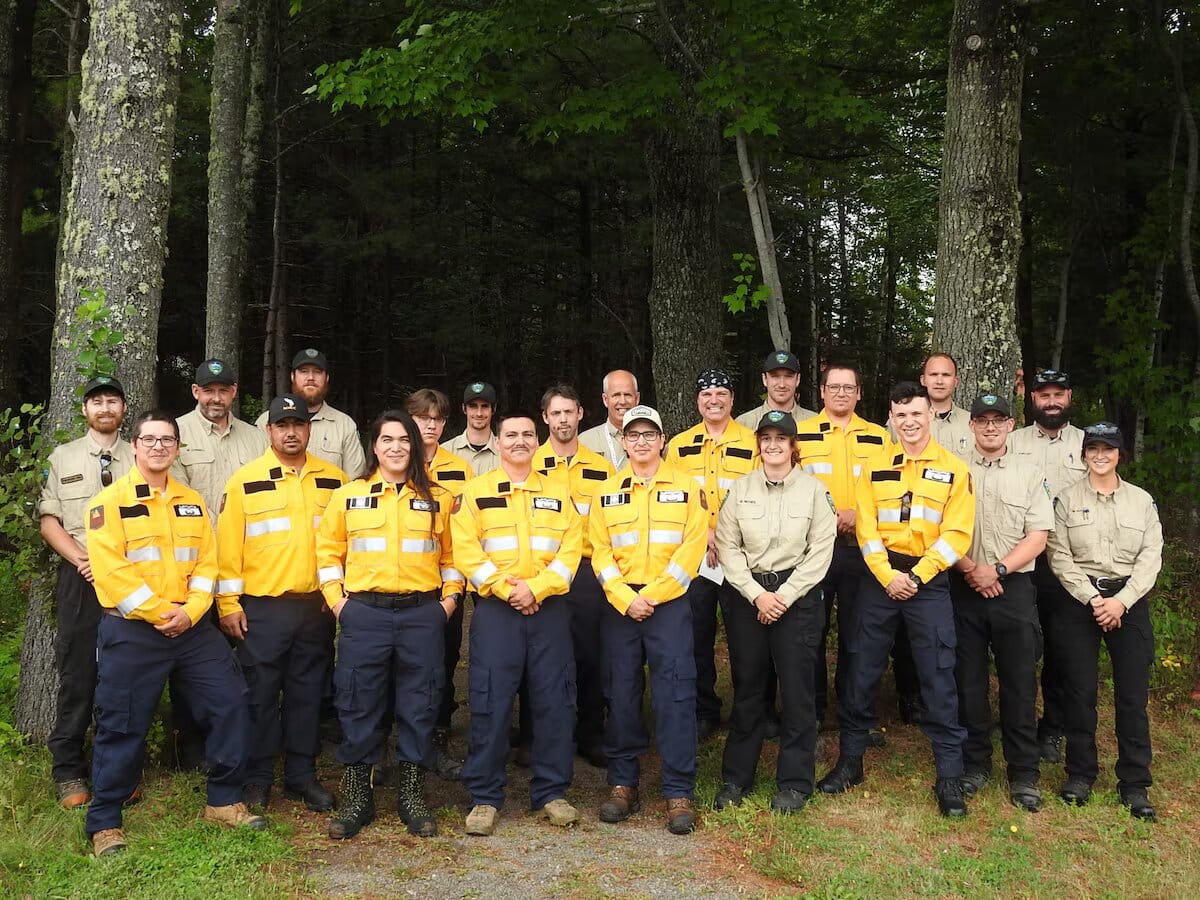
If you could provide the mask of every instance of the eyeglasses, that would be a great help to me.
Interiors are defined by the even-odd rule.
[[[149,449],[154,447],[159,444],[165,449],[172,449],[179,443],[179,439],[172,436],[167,436],[163,437],[148,435],[142,435],[137,438],[138,443],[143,447]]]
[[[839,394],[852,395],[858,390],[858,385],[839,385],[827,384],[825,386],[825,390],[832,394]]]
[[[113,480],[113,475],[111,468],[114,459],[109,451],[102,451],[99,456],[100,472],[101,483],[103,487],[107,487],[111,485]]]
[[[1047,369],[1035,374],[1032,382],[1034,387],[1047,386],[1052,385],[1066,387],[1069,382],[1069,377],[1067,373],[1053,369]]]
[[[412,418],[416,421],[422,423],[427,422],[437,424],[446,422],[445,417],[437,416],[415,415]]]
[[[632,444],[645,443],[652,443],[662,436],[660,431],[628,431],[624,433],[625,438]]]

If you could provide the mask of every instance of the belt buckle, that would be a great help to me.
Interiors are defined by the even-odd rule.
[[[778,587],[781,582],[777,572],[767,572],[760,575],[762,586],[771,589]]]
[[[1119,583],[1120,579],[1107,577],[1097,578],[1097,588],[1102,591],[1119,590],[1120,586]]]

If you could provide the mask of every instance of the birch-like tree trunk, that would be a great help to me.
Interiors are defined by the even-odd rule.
[[[50,433],[70,425],[79,401],[74,393],[80,382],[75,329],[82,291],[102,291],[112,312],[107,324],[124,334],[124,340],[110,352],[134,415],[150,406],[154,396],[158,324],[165,255],[182,31],[182,11],[179,0],[97,0],[91,6],[91,41],[83,61],[72,183],[66,209],[51,362],[51,392],[45,427]],[[53,724],[56,681],[52,651],[54,625],[46,604],[30,601],[21,660],[21,680],[15,719],[19,730],[43,739]]]
[[[210,144],[208,167],[208,263],[205,355],[230,361],[238,368],[242,311],[243,253],[245,242],[247,202],[242,190],[243,138],[246,123],[248,70],[247,30],[244,21],[245,10],[242,0],[217,0],[211,81]]]
[[[791,350],[791,331],[787,316],[778,264],[764,175],[760,158],[753,156],[745,131],[739,130],[736,136],[736,146],[743,187],[746,197],[763,281],[769,292],[766,301],[768,324],[774,349]]]
[[[1018,168],[1023,69],[1026,51],[1025,21],[1019,0],[956,0],[952,25],[947,92],[947,110],[941,183],[933,347],[953,354],[959,362],[958,404],[967,406],[980,389],[1010,392],[1020,355],[1016,326],[1016,289],[1021,232]]]

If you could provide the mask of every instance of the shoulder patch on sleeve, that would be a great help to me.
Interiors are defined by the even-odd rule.
[[[105,523],[105,509],[103,505],[99,505],[90,509],[89,520],[89,528],[92,530],[97,530],[103,527]]]
[[[705,490],[701,489],[698,493],[701,505],[703,509],[707,511],[709,508],[706,492]]]
[[[227,497],[227,492],[223,492],[221,498],[219,506],[219,513],[223,513],[225,509]]]
[[[462,499],[461,495],[454,498],[451,510],[451,514],[458,513],[462,506]]]
[[[825,494],[825,498],[829,506],[830,510],[836,514],[836,507],[833,500],[830,492],[826,490]]]

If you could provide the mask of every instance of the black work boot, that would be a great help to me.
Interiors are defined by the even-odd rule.
[[[418,764],[402,762],[399,765],[399,780],[397,809],[400,817],[411,834],[424,837],[436,836],[437,829],[434,817],[426,804],[423,794],[424,771]]]
[[[460,781],[462,772],[462,763],[450,755],[448,747],[449,737],[449,728],[437,728],[434,733],[433,741],[434,759],[432,770],[440,778],[447,781]]]
[[[840,755],[834,767],[825,777],[821,779],[817,786],[820,791],[827,794],[833,794],[847,791],[850,787],[860,784],[864,779],[863,760],[862,756]]]
[[[940,814],[945,817],[959,818],[967,816],[967,808],[961,779],[956,777],[939,777],[936,782],[934,790],[937,800]]]
[[[345,766],[340,789],[340,804],[336,815],[331,821],[328,831],[329,836],[334,839],[346,839],[354,836],[364,827],[373,821],[375,813],[370,763]]]

